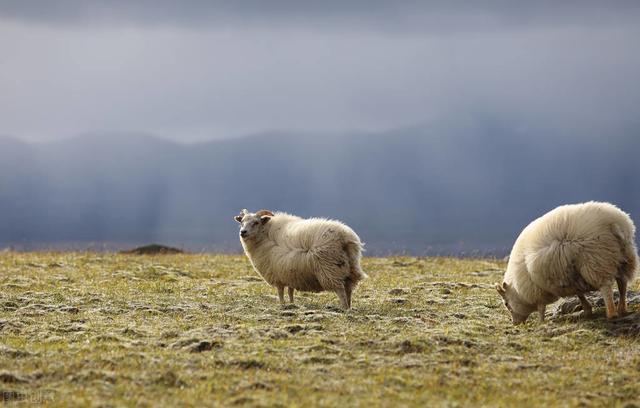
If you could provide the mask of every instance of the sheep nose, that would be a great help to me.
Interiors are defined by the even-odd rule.
[[[245,230],[241,230],[240,233],[241,237],[245,237],[247,235],[247,231]]]

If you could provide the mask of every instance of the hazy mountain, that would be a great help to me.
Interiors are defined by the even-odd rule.
[[[282,210],[306,216],[317,215],[341,219],[353,226],[374,253],[394,252],[405,249],[418,254],[471,249],[507,251],[522,227],[535,217],[561,203],[603,199],[618,204],[637,220],[640,213],[640,165],[635,157],[640,149],[639,129],[617,129],[606,134],[561,132],[484,119],[448,120],[435,125],[395,130],[380,134],[302,135],[275,133],[185,146],[144,135],[88,135],[50,144],[26,144],[12,138],[0,137],[0,243],[26,246],[71,243],[107,242],[123,245],[155,241],[194,248],[223,249],[239,248],[236,225],[232,218],[240,208]]]

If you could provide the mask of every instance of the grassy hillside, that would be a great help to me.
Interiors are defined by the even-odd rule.
[[[473,406],[610,405],[639,404],[640,354],[637,314],[626,319],[630,331],[617,331],[603,317],[603,308],[597,308],[594,320],[583,320],[578,313],[550,319],[542,324],[533,319],[524,326],[513,327],[491,283],[500,280],[505,264],[499,261],[440,258],[366,258],[363,266],[371,277],[355,290],[354,309],[345,313],[337,309],[338,301],[334,294],[299,294],[296,306],[279,306],[274,290],[257,278],[244,257],[207,255],[142,256],[84,253],[28,254],[0,253],[0,397],[6,401],[46,402],[53,406],[84,405],[190,406],[200,404],[266,406],[418,406],[461,405]]]

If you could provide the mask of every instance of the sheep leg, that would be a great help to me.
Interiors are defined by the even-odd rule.
[[[336,289],[335,292],[341,301],[342,307],[345,311],[349,309],[349,303],[347,297],[346,291],[344,285],[343,287]]]
[[[540,321],[542,322],[546,319],[545,318],[546,305],[542,304],[537,307]]]
[[[345,282],[345,291],[347,299],[348,306],[350,309],[351,305],[351,301],[352,297],[353,286],[349,280],[348,280],[346,281]]]
[[[294,304],[294,289],[290,287],[288,287],[288,294],[290,303]]]
[[[284,296],[284,287],[280,286],[278,287],[277,287],[279,299],[281,304],[283,304],[285,303]]]
[[[607,318],[613,318],[617,316],[617,313],[613,296],[613,290],[611,285],[606,285],[602,287],[601,286],[600,291],[604,299],[605,304],[606,308],[606,314]]]
[[[618,314],[623,315],[627,313],[627,304],[626,299],[627,285],[627,281],[621,278],[617,278],[616,280],[618,287],[619,291]]]
[[[589,302],[584,295],[585,294],[578,294],[577,296],[580,301],[583,311],[585,317],[591,317],[592,315],[592,308]]]

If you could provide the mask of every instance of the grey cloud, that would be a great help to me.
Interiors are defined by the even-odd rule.
[[[561,24],[590,25],[596,26],[610,24],[635,23],[640,13],[640,3],[633,1],[606,2],[593,0],[577,1],[539,1],[533,2],[499,1],[472,2],[407,0],[403,1],[373,0],[343,1],[257,0],[231,1],[183,0],[60,0],[43,2],[38,0],[2,0],[0,4],[0,14],[2,18],[51,24],[158,25],[169,25],[185,27],[215,27],[227,25],[252,25],[273,27],[280,25],[311,28],[356,30],[365,29],[403,31],[445,31],[495,30],[506,27],[545,26]]]
[[[481,6],[461,6],[457,3],[389,2],[315,2],[309,3],[278,1],[265,2],[73,1],[0,1],[0,65],[0,132],[34,140],[48,140],[91,131],[143,131],[178,140],[203,140],[278,129],[319,132],[350,130],[377,131],[427,122],[436,117],[483,113],[501,118],[564,128],[609,128],[612,124],[636,121],[640,97],[640,54],[636,53],[640,26],[618,22],[637,19],[637,7],[625,2],[588,2],[531,3],[491,2]],[[480,21],[486,31],[457,31],[455,36],[412,31],[397,35],[389,30],[404,29],[401,20],[431,19],[447,29],[450,22]],[[307,28],[307,21],[323,22],[321,31]],[[483,25],[492,20],[495,30]]]

